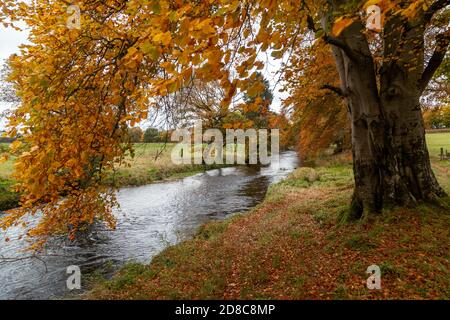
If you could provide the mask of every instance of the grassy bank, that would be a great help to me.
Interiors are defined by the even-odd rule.
[[[135,154],[134,158],[129,157],[130,167],[122,166],[118,168],[115,172],[111,172],[105,183],[109,185],[113,185],[117,187],[142,185],[151,183],[160,180],[182,178],[188,176],[210,169],[221,167],[218,165],[212,165],[208,166],[202,165],[177,165],[172,162],[171,157],[171,152],[175,144],[143,143],[135,144]]]
[[[12,190],[13,181],[12,181],[8,179],[4,179],[0,178],[0,211],[5,210],[12,209],[10,208],[18,207],[17,206],[19,202],[19,194],[13,191]]]
[[[334,164],[314,169],[303,168],[296,171],[286,180],[271,187],[265,201],[250,212],[219,222],[211,222],[202,227],[195,238],[170,247],[154,258],[149,265],[129,264],[110,280],[104,280],[97,284],[86,298],[95,299],[422,299],[437,298],[448,299],[450,295],[450,246],[449,241],[450,213],[450,197],[434,205],[420,205],[415,208],[401,208],[384,213],[371,221],[352,223],[342,223],[341,216],[348,208],[353,187],[351,166],[347,163]],[[382,274],[382,290],[370,290],[366,288],[367,267],[373,264],[380,266]],[[440,182],[449,192],[450,184],[449,162],[437,162],[432,154],[433,164]],[[431,144],[438,136],[429,136]]]
[[[11,187],[15,182],[11,179],[11,175],[13,171],[14,157],[11,157],[5,162],[0,163],[0,211],[10,209],[16,207],[18,204],[19,198],[18,194],[11,190]],[[9,144],[5,143],[0,143],[0,154],[9,150]]]
[[[168,179],[174,179],[192,175],[205,170],[215,168],[219,166],[187,165],[176,165],[171,162],[171,154],[174,144],[151,143],[147,144],[141,143],[135,145],[135,154],[134,158],[128,157],[130,166],[119,166],[116,170],[109,173],[105,183],[107,185],[113,185],[117,187],[145,185],[157,181]],[[15,183],[11,179],[14,162],[14,156],[7,161],[0,164],[0,210],[7,210],[18,206],[19,195],[11,190],[11,186]],[[3,149],[7,149],[8,145],[3,145]]]

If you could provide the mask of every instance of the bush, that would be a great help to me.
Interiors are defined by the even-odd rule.
[[[10,187],[12,183],[11,181],[0,179],[0,211],[8,210],[17,207],[19,203],[20,197],[18,193],[11,191]]]
[[[160,132],[155,128],[147,128],[144,134],[143,141],[143,142],[148,143],[157,143],[162,141]]]

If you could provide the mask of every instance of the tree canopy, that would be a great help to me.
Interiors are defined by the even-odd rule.
[[[256,97],[266,88],[259,75],[268,57],[283,60],[283,68],[295,64],[296,52],[308,33],[333,47],[341,86],[329,84],[329,88],[344,97],[366,102],[352,111],[366,117],[361,126],[373,127],[377,122],[366,123],[368,118],[378,116],[371,111],[381,95],[395,96],[399,90],[380,79],[397,77],[392,71],[398,67],[407,77],[415,79],[420,92],[424,90],[445,56],[448,43],[448,31],[434,19],[436,13],[447,5],[449,1],[398,1],[376,0],[364,1],[218,0],[196,1],[174,0],[83,0],[76,2],[80,9],[80,28],[68,27],[68,20],[75,17],[67,12],[68,2],[55,0],[34,0],[27,2],[0,0],[1,11],[0,20],[9,26],[22,19],[30,29],[29,45],[22,45],[20,54],[11,57],[9,61],[12,71],[9,76],[20,102],[9,122],[10,135],[23,134],[22,140],[13,143],[13,149],[20,154],[16,166],[17,190],[23,193],[22,206],[1,220],[0,226],[4,228],[26,222],[25,215],[40,213],[43,218],[27,233],[36,239],[35,248],[42,246],[50,234],[69,233],[71,237],[96,219],[102,219],[114,228],[112,209],[116,202],[113,192],[101,186],[105,170],[122,161],[131,144],[122,144],[129,128],[147,118],[149,109],[161,98],[186,88],[194,81],[205,83],[216,82],[224,92],[219,106],[227,107],[237,93],[245,92],[249,97]],[[384,34],[380,36],[365,28],[365,10],[368,5],[379,5],[383,10]],[[423,32],[413,36],[410,30],[434,29],[434,49],[425,68],[422,50]],[[353,61],[364,61],[366,67],[373,71],[379,66],[396,66],[374,76],[366,72],[366,78],[359,78],[354,72],[358,64]],[[372,150],[385,146],[372,135],[375,141],[360,144]],[[259,97],[250,102],[249,109],[259,110],[264,101]],[[372,92],[360,92],[352,85],[359,80],[359,85],[372,87]],[[353,133],[367,135],[353,127]],[[358,199],[359,205],[371,201]]]

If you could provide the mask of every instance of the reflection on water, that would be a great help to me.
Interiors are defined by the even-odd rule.
[[[59,297],[69,294],[66,288],[66,268],[71,265],[79,265],[84,276],[111,268],[116,269],[126,261],[149,262],[153,256],[169,245],[192,236],[201,224],[211,220],[222,219],[231,214],[249,209],[262,201],[269,185],[277,182],[298,166],[295,152],[285,152],[280,157],[280,166],[256,167],[236,167],[213,170],[177,181],[158,183],[139,187],[125,188],[118,192],[118,198],[121,208],[116,213],[118,222],[116,230],[112,231],[97,226],[95,232],[82,244],[66,246],[58,245],[56,249],[40,260],[28,259],[4,263],[0,263],[0,299],[45,299]],[[9,257],[24,257],[18,251],[26,245],[23,241],[14,241],[18,234],[18,230],[8,231],[11,242],[4,242],[5,235],[0,235],[0,256]]]

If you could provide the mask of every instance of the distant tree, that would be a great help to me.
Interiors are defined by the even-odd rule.
[[[10,108],[16,106],[20,103],[20,99],[18,97],[15,93],[12,83],[8,79],[11,72],[11,68],[7,60],[0,68],[0,102],[2,105],[2,110],[0,110],[0,126],[5,124],[4,120],[7,119],[10,114]],[[0,132],[0,143],[8,142],[8,143],[13,141],[14,137],[7,138],[3,136],[4,132]]]
[[[440,107],[427,110],[424,111],[423,114],[425,126],[426,129],[441,129],[450,128],[450,106],[443,106],[445,107]]]
[[[13,86],[13,84],[7,80],[12,70],[7,60],[0,69],[0,102],[11,104],[17,104],[21,103],[19,97],[15,94]]]
[[[144,133],[143,142],[148,143],[152,143],[161,142],[161,136],[159,130],[155,128],[147,128]]]
[[[278,129],[280,134],[280,150],[286,150],[295,146],[297,138],[296,134],[294,134],[293,130],[294,128],[289,118],[283,113],[279,114],[274,112],[270,112],[269,119],[269,129]]]
[[[198,80],[191,80],[189,84],[177,91],[158,100],[158,107],[162,109],[167,116],[168,114],[171,118],[172,127],[190,126],[195,120],[202,120],[204,128],[221,128],[225,117],[229,114],[229,103],[223,104],[222,102],[225,96],[225,93],[219,82],[215,81],[210,82],[206,82]]]
[[[14,141],[16,139],[8,137],[4,137],[2,136],[3,134],[0,130],[0,143],[10,143]]]
[[[142,142],[143,134],[143,132],[141,128],[137,127],[134,127],[129,129],[129,138],[131,143],[137,143]]]
[[[270,82],[266,79],[264,77],[262,73],[258,72],[257,72],[251,84],[251,86],[264,86],[263,90],[256,90],[252,95],[252,91],[248,91],[244,94],[244,98],[243,98],[246,103],[254,103],[257,98],[259,97],[270,105],[272,103],[273,99],[273,94],[271,89],[270,88]]]
[[[245,103],[243,107],[243,113],[245,117],[249,120],[253,122],[253,126],[257,128],[268,128],[269,124],[270,106],[273,101],[273,94],[270,88],[270,84],[268,80],[264,78],[262,74],[258,72],[255,76],[251,84],[255,89],[255,91],[249,90],[245,93],[243,99]]]

